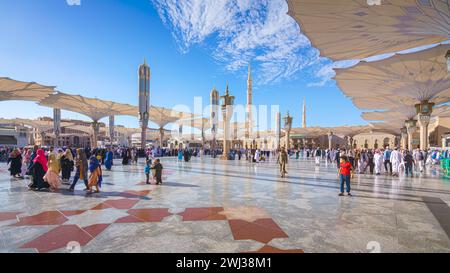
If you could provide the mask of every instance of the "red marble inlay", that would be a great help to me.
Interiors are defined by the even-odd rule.
[[[40,252],[47,252],[66,247],[69,242],[73,241],[77,242],[82,246],[86,245],[90,241],[94,238],[76,225],[61,225],[50,231],[29,242],[24,244],[19,248],[32,248],[36,249]]]
[[[184,212],[178,214],[183,217],[183,221],[198,221],[217,220],[226,220],[226,216],[218,213],[224,210],[223,209],[222,207],[205,207],[203,208],[186,208]]]
[[[22,212],[0,212],[0,221],[4,221],[9,220],[17,219],[17,215],[18,215]]]
[[[280,249],[267,245],[256,251],[251,251],[247,253],[303,253],[305,252],[301,249],[290,249],[284,250],[286,249]]]
[[[85,212],[85,210],[68,210],[66,211],[60,211],[64,216],[68,217],[81,214]]]
[[[130,209],[140,201],[138,200],[122,199],[119,199],[115,200],[106,200],[104,203],[111,206],[112,207],[118,209]]]
[[[115,221],[115,223],[137,223],[144,222],[144,221],[134,216],[130,215],[128,216],[127,216],[120,218]]]
[[[112,206],[104,203],[101,203],[91,209],[92,210],[101,210],[105,209],[112,208]]]
[[[129,190],[122,193],[121,192],[121,196],[128,198],[132,198],[141,197],[147,196],[151,191],[149,190],[145,190],[137,191],[133,190]]]
[[[139,202],[139,200],[125,199],[118,199],[116,200],[107,200],[91,209],[92,210],[101,210],[110,208],[123,209],[130,209]]]
[[[68,220],[61,212],[57,211],[47,211],[36,215],[24,217],[19,217],[19,222],[13,225],[16,226],[40,225],[58,225],[62,224]]]
[[[173,214],[169,213],[168,208],[149,208],[147,209],[132,209],[128,211],[129,214],[145,222],[160,222],[166,217],[171,215]]]
[[[90,234],[94,238],[102,232],[108,227],[111,225],[109,224],[94,224],[96,225],[86,226],[88,227],[83,227],[83,230]]]
[[[275,238],[286,238],[289,236],[271,219],[261,219],[253,222],[249,222],[242,220],[228,220],[234,239],[237,240],[246,240],[251,239],[266,244]]]

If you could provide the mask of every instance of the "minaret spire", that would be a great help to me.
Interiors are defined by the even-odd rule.
[[[302,128],[306,128],[306,105],[305,98],[303,98],[303,103],[302,118]]]
[[[245,135],[248,140],[252,134],[253,123],[252,118],[252,78],[251,69],[251,65],[249,62],[248,69],[247,89],[247,95],[246,124],[246,133]]]
[[[251,64],[249,64],[248,68],[248,72],[247,89],[247,105],[252,105],[252,79],[251,68]]]

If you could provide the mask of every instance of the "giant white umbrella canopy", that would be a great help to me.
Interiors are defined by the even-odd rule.
[[[41,136],[43,138],[46,136],[49,131],[53,132],[54,126],[54,125],[53,121],[42,120],[24,119],[20,118],[17,118],[13,119],[0,119],[0,124],[8,124],[16,126],[28,126],[34,128]],[[68,127],[74,125],[74,123],[66,122],[62,122],[60,127]]]
[[[79,113],[89,117],[93,120],[92,124],[93,128],[93,148],[97,147],[97,138],[99,130],[98,121],[104,117],[120,115],[128,115],[135,116],[137,113],[137,107],[132,105],[119,103],[95,98],[89,98],[78,95],[72,95],[59,92],[42,99],[39,103],[40,105]]]
[[[329,129],[325,127],[321,127],[317,126],[316,127],[296,128],[292,128],[290,132],[291,135],[300,135],[306,138],[316,138],[320,136],[325,135],[329,132]]]
[[[371,129],[369,125],[362,125],[350,126],[346,125],[344,126],[334,127],[332,127],[324,128],[336,135],[351,137],[362,133],[366,133],[371,132]]]
[[[149,119],[160,127],[162,128],[163,127],[170,123],[175,123],[176,121],[188,119],[193,119],[199,116],[191,113],[183,112],[167,108],[154,106],[152,105],[150,108]]]
[[[18,124],[25,125],[29,126],[34,128],[40,133],[46,132],[54,129],[54,125],[53,121],[42,120],[22,119],[14,119]],[[67,122],[61,122],[61,127],[66,127],[71,126],[75,123]]]
[[[302,32],[309,38],[313,46],[318,48],[323,56],[336,60],[361,59],[377,55],[396,52],[421,46],[439,43],[450,39],[450,12],[448,0],[382,0],[380,5],[369,5],[368,0],[287,0],[289,9],[288,14],[294,18],[299,24]]]
[[[55,92],[55,87],[42,85],[35,82],[27,82],[15,80],[5,77],[0,77],[0,101],[13,100],[35,101],[39,101]]]
[[[355,66],[344,69],[335,69],[336,73],[335,79],[344,94],[360,103],[368,106],[373,105],[370,109],[391,109],[400,103],[407,105],[414,105],[427,100],[436,104],[441,104],[450,101],[450,74],[447,69],[447,59],[445,56],[448,50],[450,50],[450,45],[441,45],[419,52],[404,54],[397,54],[390,58],[371,62],[361,62]],[[391,103],[385,103],[383,102],[390,99]]]
[[[405,120],[412,119],[416,117],[417,115],[415,107],[409,106],[405,106],[403,107],[399,107],[394,110],[388,111],[363,112],[361,116],[364,120],[371,121],[397,122],[401,123]],[[433,109],[431,116],[436,117],[450,117],[450,106],[444,105],[446,106],[441,106]]]
[[[154,106],[152,105],[150,108],[149,116],[149,120],[158,125],[160,134],[159,137],[161,147],[164,137],[164,128],[167,124],[174,123],[180,120],[191,119],[195,119],[193,118],[200,116],[194,114],[175,110],[167,108]]]
[[[412,119],[417,116],[416,111],[416,109],[412,106],[403,106],[405,107],[400,107],[390,111],[384,111],[364,112],[360,115],[364,120],[369,121],[374,121],[397,122],[401,123],[405,121],[405,120]]]
[[[71,125],[73,126],[67,126],[66,128],[82,132],[91,136],[94,134],[94,128],[93,130],[92,126],[76,125],[75,125]],[[107,128],[105,127],[99,127],[99,132],[107,132]]]
[[[39,102],[40,105],[55,108],[66,110],[79,113],[89,117],[96,122],[105,117],[119,115],[126,115],[137,116],[137,107],[132,105],[119,103],[95,98],[90,98],[77,95],[72,95],[59,92],[57,94],[51,95],[45,98]]]
[[[194,128],[204,132],[212,127],[211,124],[210,119],[206,118],[194,118],[196,119],[191,119],[179,120],[175,123],[179,126],[185,126]]]
[[[390,121],[386,122],[373,122],[369,124],[370,127],[372,131],[377,132],[381,132],[388,133],[393,135],[397,135],[400,134],[401,130],[399,129],[401,128],[403,123],[399,121]]]

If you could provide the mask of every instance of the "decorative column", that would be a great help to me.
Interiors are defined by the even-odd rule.
[[[404,127],[400,129],[401,133],[401,148],[404,150],[406,150],[408,145],[408,136],[407,129],[408,128]]]
[[[146,131],[148,126],[150,111],[150,69],[145,60],[143,65],[140,66],[138,74],[139,76],[139,94],[138,92],[139,100],[139,114],[141,130],[141,149],[146,149]]]
[[[353,145],[354,141],[353,136],[349,136],[348,138],[351,151],[352,150],[354,149]]]
[[[205,135],[205,123],[202,118],[201,138],[202,140],[202,148],[204,153],[205,147],[206,138]]]
[[[407,135],[408,141],[407,140],[408,146],[409,151],[413,151],[412,140],[413,134],[415,133],[416,129],[417,121],[413,119],[410,119],[405,121],[405,126],[407,131]]]
[[[61,126],[61,109],[55,109],[57,108],[53,109],[53,113],[54,131],[55,137],[54,148],[59,147],[59,141]]]
[[[425,100],[418,104],[415,105],[417,114],[418,114],[418,121],[420,129],[420,147],[423,151],[424,150],[428,149],[429,144],[428,143],[428,127],[430,120],[430,118],[434,104],[435,103],[431,103],[427,100]]]
[[[228,160],[229,156],[230,148],[230,142],[229,129],[230,121],[232,113],[232,109],[234,102],[234,96],[230,96],[229,94],[228,83],[226,89],[226,94],[223,96],[221,96],[221,105],[223,117],[223,122],[224,134],[223,139],[223,153],[221,157],[222,160]]]
[[[282,113],[278,112],[276,117],[277,127],[277,149],[280,149],[281,147],[281,114]]]
[[[164,133],[164,129],[165,128],[161,127],[159,129],[159,142],[160,148],[163,148],[163,143]]]
[[[115,137],[114,139],[114,134],[115,118],[112,114],[110,117],[109,115],[109,134],[111,145],[114,143]]]
[[[97,148],[98,144],[97,142],[98,142],[99,127],[100,125],[97,120],[92,122],[93,133],[92,144],[91,142],[92,148]]]
[[[287,112],[287,116],[282,119],[284,119],[285,129],[286,135],[285,133],[286,151],[289,151],[290,147],[290,131],[292,127],[293,116],[292,118],[289,114],[289,112]]]
[[[333,132],[329,131],[327,135],[328,135],[328,149],[331,150],[332,148],[332,144]]]
[[[40,146],[45,146],[45,139],[46,135],[45,131],[42,131],[40,132],[41,142]]]

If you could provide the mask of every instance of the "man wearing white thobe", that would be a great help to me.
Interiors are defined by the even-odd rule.
[[[374,155],[375,173],[376,175],[380,175],[382,170],[383,162],[383,154],[378,150],[377,150]]]
[[[391,151],[390,161],[392,165],[393,176],[398,176],[399,174],[399,168],[402,161],[402,155],[398,150],[396,146],[392,152]]]

